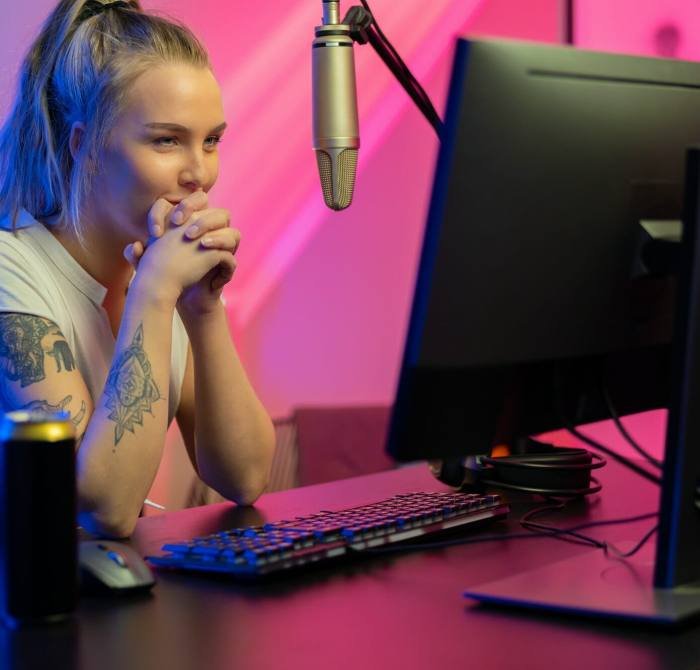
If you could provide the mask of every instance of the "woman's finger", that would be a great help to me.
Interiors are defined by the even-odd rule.
[[[150,237],[160,237],[164,230],[164,223],[166,219],[173,207],[172,203],[163,198],[159,198],[151,207],[148,213],[147,222],[147,230]]]
[[[123,254],[126,260],[135,268],[137,264],[138,260],[135,250],[135,243],[131,243],[125,247]]]
[[[235,254],[240,245],[241,236],[239,231],[228,228],[209,232],[199,241],[204,248],[225,250]]]
[[[183,224],[189,220],[195,212],[205,209],[208,204],[208,197],[206,193],[200,190],[193,193],[183,199],[173,208],[169,214],[168,220],[172,225],[179,226]]]
[[[139,240],[126,246],[123,252],[125,259],[136,269],[137,269],[139,261],[143,254],[144,250],[143,245]]]
[[[211,283],[211,288],[214,290],[218,290],[222,288],[232,279],[237,266],[235,259],[230,262],[218,266],[218,272]]]
[[[123,253],[124,258],[132,265],[134,264],[133,255],[133,243],[130,243],[124,248]]]
[[[206,233],[214,230],[228,228],[230,225],[231,219],[229,210],[212,208],[195,214],[190,218],[190,223],[185,231],[185,236],[190,239],[197,239]]]

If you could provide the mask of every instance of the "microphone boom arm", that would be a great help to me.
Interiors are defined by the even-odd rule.
[[[415,78],[394,48],[379,27],[368,7],[365,0],[361,0],[363,6],[354,6],[350,8],[342,22],[350,27],[350,37],[357,43],[361,45],[369,43],[396,78],[434,129],[440,139],[442,135],[443,123],[426,92]]]

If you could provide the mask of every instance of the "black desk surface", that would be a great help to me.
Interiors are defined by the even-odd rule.
[[[548,615],[483,608],[461,598],[463,588],[592,550],[546,537],[493,542],[372,557],[355,563],[326,568],[261,585],[241,585],[221,578],[162,572],[151,596],[124,600],[84,598],[73,623],[43,629],[0,633],[0,667],[75,668],[109,670],[271,668],[430,668],[434,667],[513,668],[609,668],[633,670],[700,668],[700,622],[676,632]],[[222,504],[142,518],[131,542],[142,554],[157,553],[163,543],[238,525],[249,525],[325,509],[348,507],[407,491],[443,489],[421,465],[399,470],[266,495],[253,510]],[[613,464],[598,472],[605,487],[601,494],[547,520],[565,525],[578,521],[616,518],[655,510],[658,493],[654,486]],[[591,534],[624,545],[641,537],[654,521],[590,530]],[[509,522],[481,529],[482,534],[519,531],[518,518],[537,503],[525,496],[511,496],[512,512]]]

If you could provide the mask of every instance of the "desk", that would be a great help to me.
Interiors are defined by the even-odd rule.
[[[700,668],[700,624],[675,632],[483,608],[462,599],[461,592],[466,587],[574,555],[591,549],[548,538],[534,538],[449,547],[444,549],[372,557],[353,564],[330,567],[262,585],[240,585],[221,578],[161,572],[152,596],[126,600],[83,599],[73,624],[40,630],[1,634],[2,667],[80,668],[87,670],[195,669],[320,668],[430,668],[459,667],[481,669],[611,668],[629,670]],[[228,526],[276,520],[323,509],[353,506],[410,490],[444,490],[423,465],[263,496],[254,510],[219,504],[140,519],[132,543],[142,554],[155,553],[164,542],[212,532]],[[586,519],[606,519],[653,511],[658,493],[653,485],[611,463],[599,473],[605,490],[588,502],[581,502],[552,522],[569,523]],[[623,544],[641,537],[651,522],[600,529],[590,533]],[[527,496],[512,496],[512,517],[498,532],[517,531],[519,516],[534,504]],[[479,532],[493,534],[494,525]]]

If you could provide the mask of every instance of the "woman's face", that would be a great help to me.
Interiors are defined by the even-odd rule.
[[[94,186],[87,209],[102,235],[107,234],[119,245],[147,238],[147,214],[154,202],[162,197],[174,204],[196,190],[208,191],[215,183],[218,173],[218,147],[225,125],[220,89],[210,69],[183,64],[168,64],[154,67],[137,78],[129,94],[129,103],[111,132],[107,146],[102,151],[98,160],[99,173],[93,182]]]

